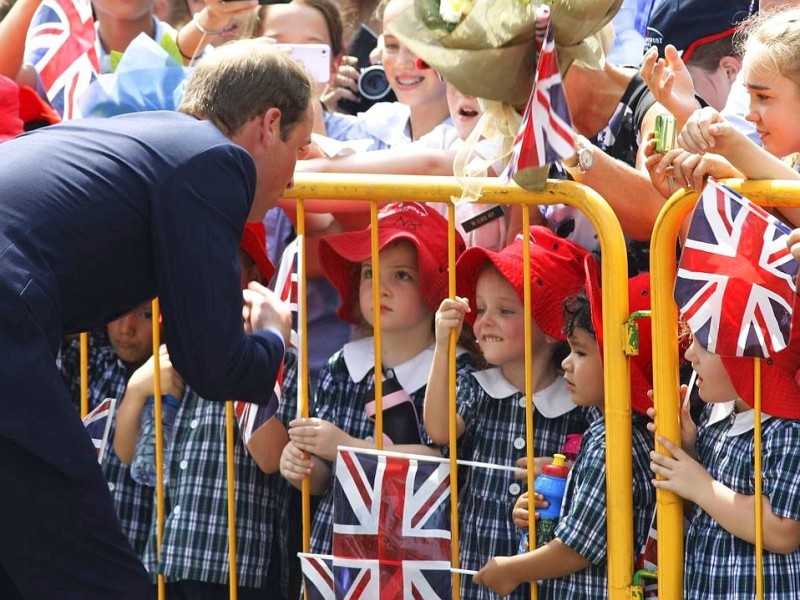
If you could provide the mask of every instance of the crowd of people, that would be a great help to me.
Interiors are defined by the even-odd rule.
[[[292,313],[271,285],[297,259],[294,205],[281,197],[296,173],[454,175],[454,161],[466,144],[490,177],[501,175],[507,159],[498,138],[472,139],[487,104],[458,90],[412,51],[393,28],[416,0],[297,0],[261,6],[256,0],[137,0],[131,3],[92,0],[99,73],[109,73],[136,36],[172,40],[190,73],[176,111],[143,111],[114,117],[61,120],[43,94],[40,75],[25,59],[25,32],[42,0],[16,0],[0,21],[0,384],[0,472],[15,485],[0,500],[4,541],[0,546],[0,595],[4,598],[151,598],[162,575],[169,599],[212,600],[230,597],[224,400],[234,399],[269,406],[279,382],[281,401],[256,440],[236,428],[234,452],[238,595],[243,599],[300,597],[300,490],[306,481],[313,498],[311,553],[332,554],[336,457],[339,446],[376,448],[376,364],[381,366],[383,448],[419,455],[447,456],[453,430],[459,459],[515,469],[464,468],[459,474],[460,566],[477,574],[460,577],[462,599],[528,598],[533,581],[541,598],[604,598],[607,588],[606,428],[599,240],[589,220],[570,205],[531,206],[528,220],[517,205],[458,204],[455,211],[457,296],[448,297],[448,204],[394,201],[378,212],[379,267],[374,270],[367,204],[319,203],[305,221],[309,381],[299,386],[298,358],[291,344]],[[798,179],[800,127],[793,125],[800,96],[800,8],[794,0],[625,1],[614,27],[608,23],[594,36],[608,58],[599,69],[576,63],[564,74],[564,90],[577,140],[574,155],[550,166],[549,177],[576,181],[596,190],[614,210],[627,240],[630,309],[650,309],[649,242],[659,210],[679,187],[701,190],[707,178]],[[754,509],[763,507],[764,599],[788,598],[800,587],[800,493],[791,475],[800,466],[800,328],[795,326],[787,347],[761,365],[762,498],[755,492],[753,359],[716,355],[682,320],[684,369],[696,382],[694,391],[681,387],[681,442],[662,439],[656,453],[649,324],[639,322],[640,354],[631,359],[634,548],[646,546],[659,488],[686,499],[685,598],[753,598],[756,584]],[[163,533],[158,529],[154,488],[131,475],[154,380],[179,403],[165,453]],[[537,475],[577,437],[582,440],[571,461],[562,508],[550,541],[518,551],[520,536],[548,502],[527,485],[527,469]],[[76,411],[81,394],[80,331],[89,331],[89,409],[117,398],[101,466]],[[392,100],[360,103],[358,59],[367,32],[375,36],[370,58],[382,68]],[[315,82],[306,68],[276,44],[325,44],[330,51],[329,80]],[[530,221],[531,339],[524,336],[523,220]],[[772,209],[791,230],[789,249],[800,261],[800,208]],[[666,114],[675,119],[675,147],[657,149],[656,121]],[[532,380],[533,464],[528,464],[525,388]],[[455,369],[456,424],[451,430],[448,404],[451,369]],[[309,416],[298,416],[298,387],[308,391]],[[164,320],[154,324],[150,300],[158,296]],[[154,328],[165,342],[153,357]],[[457,339],[455,365],[450,361],[450,337]],[[375,330],[380,329],[381,357],[375,357]]]

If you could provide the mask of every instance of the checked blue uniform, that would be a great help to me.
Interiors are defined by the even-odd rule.
[[[130,374],[124,362],[119,359],[104,330],[98,329],[91,333],[89,341],[88,366],[89,381],[88,390],[90,411],[107,398],[117,398],[101,469],[106,479],[120,524],[137,555],[143,558],[148,537],[154,506],[153,488],[139,484],[132,479],[129,466],[121,462],[113,450],[113,445],[116,423],[116,415],[126,390]],[[79,340],[75,339],[62,347],[59,363],[62,375],[77,406],[80,397]]]
[[[704,511],[697,506],[690,524],[685,545],[685,578],[684,597],[689,600],[700,599],[750,600],[755,597],[755,545],[736,537],[724,529]],[[697,448],[699,460],[712,477],[737,493],[754,495],[754,410],[734,414],[731,403],[704,406],[698,428]],[[763,494],[769,499],[774,515],[800,521],[800,481],[797,476],[800,471],[800,422],[767,416],[762,412],[762,458]],[[763,554],[764,600],[780,600],[797,597],[800,592],[800,551],[796,550],[787,555],[773,553],[764,549]]]
[[[498,367],[469,374],[458,380],[457,393],[458,410],[467,427],[459,441],[458,450],[461,459],[514,467],[517,460],[526,456],[526,412],[524,395],[503,376]],[[460,547],[461,567],[477,571],[493,556],[509,556],[517,553],[520,531],[512,524],[511,511],[525,484],[523,480],[516,479],[513,472],[486,468],[466,467],[461,469],[459,496]],[[534,394],[534,453],[535,457],[550,456],[562,450],[567,434],[584,432],[588,426],[586,410],[573,404],[563,378],[557,378],[550,386]],[[499,597],[488,588],[472,584],[470,577],[462,577],[462,597],[466,600],[493,600]],[[522,600],[530,598],[529,586],[521,586],[507,597]]]
[[[542,581],[539,585],[539,600],[597,600],[607,597],[607,515],[605,418],[597,418],[585,433],[580,453],[569,475],[559,522],[555,530],[555,536],[591,563],[584,569],[564,577]],[[653,438],[646,428],[647,418],[634,412],[632,419],[632,470],[634,549],[641,548],[647,536],[655,504],[655,491],[651,483],[652,473],[649,467],[649,453],[653,446]],[[631,566],[635,559],[631,555]]]
[[[348,434],[359,439],[374,439],[375,430],[374,423],[366,417],[365,404],[372,399],[374,382],[374,355],[373,338],[370,337],[346,344],[342,349],[332,356],[327,365],[321,370],[314,405],[315,416],[334,424]],[[417,412],[421,440],[426,444],[432,443],[422,424],[425,391],[433,355],[433,345],[411,359],[393,368],[395,376],[414,403]],[[311,552],[321,554],[331,554],[333,523],[333,483],[335,476],[335,465],[331,465],[330,481],[316,508],[311,537]],[[470,354],[462,353],[457,360],[457,377],[471,367],[472,361]]]

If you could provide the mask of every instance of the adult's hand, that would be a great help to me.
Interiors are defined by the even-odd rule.
[[[246,330],[251,332],[270,328],[274,328],[281,332],[285,343],[289,345],[292,320],[292,315],[288,305],[284,302],[270,289],[256,282],[250,282],[247,289],[243,290],[244,300],[243,314]]]

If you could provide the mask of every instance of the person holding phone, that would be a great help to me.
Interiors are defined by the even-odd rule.
[[[155,296],[159,296],[170,357],[182,379],[210,401],[237,400],[269,404],[291,325],[289,308],[264,287],[253,282],[242,292],[237,253],[245,221],[259,221],[292,182],[295,164],[311,140],[313,83],[296,63],[261,40],[239,40],[216,50],[194,68],[178,112],[137,113],[104,119],[76,120],[41,129],[0,144],[0,345],[0,475],[10,484],[0,498],[0,597],[58,600],[143,600],[153,595],[148,575],[121,530],[94,448],[73,406],[55,363],[62,336],[97,327]]]

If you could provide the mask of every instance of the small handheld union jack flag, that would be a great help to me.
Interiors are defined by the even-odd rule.
[[[540,54],[533,87],[520,128],[515,139],[511,160],[501,177],[506,181],[512,178],[517,179],[517,175],[526,169],[543,167],[550,163],[558,161],[573,155],[576,138],[563,88],[556,52],[552,26],[548,24],[544,42]]]
[[[757,205],[710,178],[693,214],[678,268],[674,296],[680,311],[698,342],[710,352],[723,356],[746,356],[766,358],[786,347],[790,339],[798,266],[787,247],[788,227]]]
[[[305,592],[308,600],[335,600],[333,583],[332,556],[303,553],[297,553],[300,560]]]
[[[334,587],[337,598],[376,600],[380,598],[424,598],[428,600],[449,599],[451,595],[449,508],[450,481],[448,464],[406,458],[375,451],[369,452],[340,447],[338,452],[334,490],[333,560]]]
[[[80,116],[77,109],[76,100],[96,77],[100,67],[95,47],[96,34],[93,20],[90,0],[44,0],[34,14],[26,39],[25,61],[34,65],[48,99],[65,120]]]
[[[98,463],[102,463],[114,415],[114,411],[116,403],[116,398],[106,398],[94,409],[85,416],[82,421],[87,431],[91,437],[93,444],[96,450]]]

